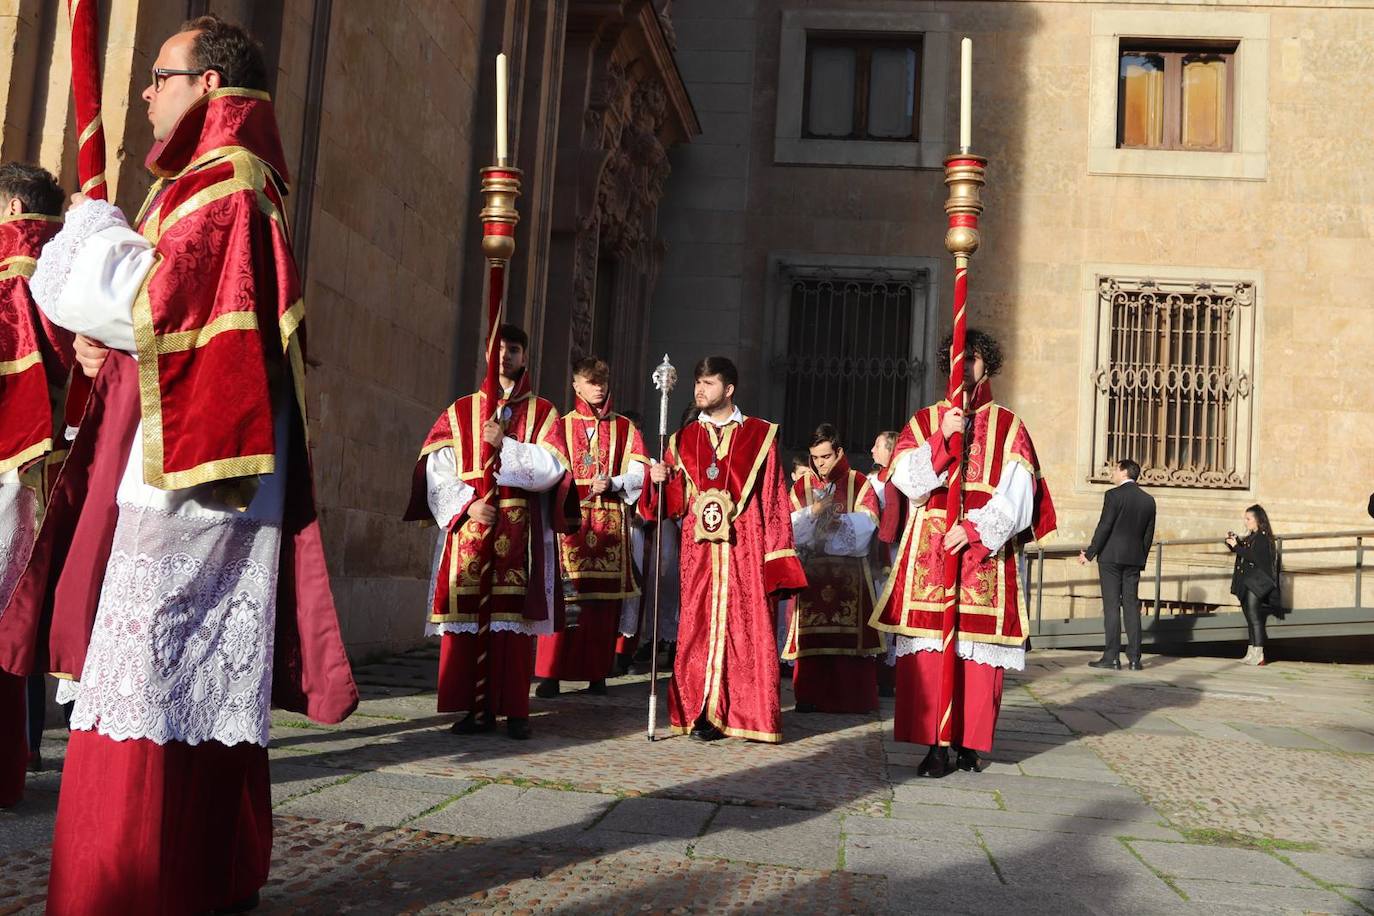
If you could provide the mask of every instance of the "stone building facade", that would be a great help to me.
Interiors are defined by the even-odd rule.
[[[995,389],[1032,429],[1060,513],[1059,543],[1085,542],[1099,516],[1108,459],[1133,456],[1153,469],[1161,538],[1219,537],[1240,526],[1243,508],[1259,501],[1282,532],[1369,527],[1364,505],[1374,484],[1374,411],[1361,356],[1374,348],[1374,177],[1366,103],[1374,66],[1365,49],[1374,33],[1374,4],[1344,0],[1237,2],[889,2],[882,0],[694,0],[674,8],[680,63],[704,124],[700,140],[671,153],[674,187],[660,223],[669,249],[652,315],[651,344],[686,365],[712,351],[741,362],[743,410],[799,423],[785,438],[797,448],[817,418],[859,425],[869,413],[887,411],[877,428],[900,426],[905,410],[944,391],[931,366],[935,344],[949,323],[953,265],[943,248],[945,187],[941,161],[957,144],[958,40],[974,40],[973,149],[989,157],[981,248],[971,264],[971,321],[997,330],[1009,358]],[[1119,142],[1120,56],[1133,48],[1148,56],[1193,48],[1202,64],[1222,58],[1231,81],[1219,96],[1226,134],[1211,149],[1136,149]],[[887,61],[904,40],[910,48],[910,136],[893,140],[815,137],[820,67],[835,62],[815,49],[854,44]],[[1210,344],[1188,351],[1191,375],[1169,375],[1166,358],[1123,354],[1121,341],[1163,340],[1121,322],[1152,310],[1183,327],[1181,315],[1228,315],[1222,325],[1188,326]],[[832,313],[859,309],[884,343],[837,349],[827,342],[855,325],[817,323],[815,297]],[[1216,549],[1191,548],[1174,557],[1211,568],[1211,583],[1185,599],[1224,604],[1230,559]],[[910,374],[902,407],[861,393],[894,390],[890,373]],[[820,417],[797,409],[797,393],[809,392],[836,415]],[[1134,396],[1184,427],[1130,415]],[[1095,572],[1064,567],[1083,595],[1095,594]],[[900,304],[911,320],[898,323],[874,303]],[[1142,359],[1163,368],[1153,376],[1125,372]],[[833,379],[841,398],[814,386],[813,374]],[[855,434],[849,450],[866,452],[870,440]]]
[[[433,531],[401,523],[416,452],[436,414],[457,395],[476,388],[483,336],[482,269],[476,226],[478,170],[494,157],[494,59],[501,49],[511,54],[513,156],[525,179],[506,315],[530,330],[536,389],[560,404],[569,404],[569,361],[594,350],[613,360],[622,408],[643,405],[649,303],[665,253],[656,212],[670,182],[667,151],[700,131],[676,63],[667,4],[636,0],[456,0],[450,2],[321,0],[100,0],[103,106],[112,195],[129,212],[136,210],[151,180],[142,163],[152,142],[140,96],[160,43],[186,19],[210,11],[245,24],[260,38],[274,73],[273,95],[293,181],[289,207],[295,244],[306,280],[309,422],[330,571],[350,651],[359,657],[419,642]],[[0,156],[40,162],[76,188],[66,4],[45,0],[0,0]]]

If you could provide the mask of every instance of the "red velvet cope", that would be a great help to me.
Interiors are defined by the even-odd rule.
[[[878,709],[878,668],[881,661],[873,656],[816,655],[797,658],[794,663],[793,688],[797,704],[811,704],[817,711],[829,713],[865,713]]]
[[[252,744],[228,746],[215,742],[159,745],[143,739],[116,741],[90,731],[75,731],[71,736],[65,761],[54,836],[47,913],[62,916],[103,916],[114,913],[171,915],[204,913],[245,900],[265,884],[271,860],[272,828],[267,748]]]
[[[24,678],[0,672],[0,808],[13,806],[21,800],[24,792],[28,751],[27,738],[27,711]]]
[[[490,654],[489,679],[486,686],[487,708],[493,715],[521,718],[528,717],[530,681],[534,665],[535,637],[506,631],[492,631],[488,637],[488,650]],[[440,713],[461,713],[473,710],[478,641],[476,634],[444,634],[441,641],[437,708]]]
[[[939,718],[943,711],[939,700],[942,653],[921,651],[899,657],[897,663],[897,687],[894,720],[894,736],[897,741],[928,745],[937,743]],[[1003,688],[1004,673],[1002,669],[959,658],[955,671],[955,685],[951,735],[951,744],[982,752],[989,752],[992,748]]]
[[[535,670],[536,677],[575,681],[591,681],[604,679],[611,675],[616,651],[620,610],[620,601],[592,601],[581,603],[577,625],[561,632],[539,637]]]

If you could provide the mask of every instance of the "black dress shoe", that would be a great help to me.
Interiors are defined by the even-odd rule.
[[[527,718],[508,717],[507,722],[507,736],[512,739],[517,740],[528,740],[531,736],[531,730]]]
[[[1101,658],[1103,659],[1088,662],[1088,666],[1092,668],[1114,670],[1121,670],[1121,665],[1119,659],[1111,659]]]
[[[588,693],[595,695],[606,695],[608,691],[605,679],[599,679],[590,682],[588,688]]]
[[[958,770],[972,772],[981,772],[983,764],[979,755],[976,751],[965,748],[958,748],[955,762]]]
[[[919,777],[934,778],[942,778],[952,771],[947,747],[931,746],[926,756],[916,770]]]
[[[465,717],[454,722],[450,729],[453,734],[466,735],[488,732],[492,730],[494,724],[490,717],[479,717],[473,712],[469,712]]]
[[[535,696],[544,699],[557,697],[560,693],[560,681],[555,678],[547,678],[541,679],[535,690]]]
[[[815,704],[799,702],[795,704],[795,710],[797,713],[806,714],[818,712]]]
[[[1142,661],[1138,659],[1129,660],[1128,666],[1129,670],[1136,671],[1143,671],[1143,666]]]
[[[707,720],[702,719],[698,721],[691,731],[690,736],[692,739],[704,742],[710,742],[719,740],[727,737],[725,733]]]

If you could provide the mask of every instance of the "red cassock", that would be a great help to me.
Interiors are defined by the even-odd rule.
[[[795,661],[793,684],[797,704],[809,704],[824,713],[864,713],[878,708],[877,657],[887,651],[881,635],[869,622],[876,599],[867,548],[879,524],[879,502],[869,479],[850,468],[846,459],[839,460],[823,486],[832,487],[837,513],[862,515],[868,526],[863,538],[864,556],[831,555],[821,550],[797,546],[808,585],[795,599],[783,658]],[[791,486],[791,505],[794,512],[809,508],[822,485],[815,479],[801,479]],[[842,534],[843,538],[859,537],[847,519]]]
[[[676,733],[688,733],[701,715],[727,735],[771,743],[782,741],[773,601],[805,588],[806,579],[794,548],[785,479],[775,444],[777,425],[755,418],[742,418],[719,427],[704,421],[693,422],[672,437],[664,460],[674,472],[664,489],[667,515],[681,520],[681,595],[678,646],[669,693],[670,724]],[[644,515],[653,514],[652,488],[646,488]]]
[[[481,392],[461,398],[440,415],[426,439],[415,468],[407,521],[436,521],[430,500],[427,470],[430,457],[447,448],[452,450],[457,480],[467,486],[448,523],[434,574],[434,593],[427,619],[432,631],[442,635],[438,691],[439,712],[472,711],[476,688],[482,549],[487,527],[466,515],[481,480],[481,426],[496,413],[506,419],[508,437],[549,451],[566,471],[569,463],[563,428],[554,404],[531,393],[526,372],[508,398],[489,408]],[[530,683],[534,659],[534,632],[561,627],[563,601],[545,529],[576,530],[578,516],[570,482],[564,473],[550,502],[542,493],[498,485],[492,598],[490,608],[488,707],[490,713],[520,718],[528,716]]]
[[[575,533],[558,535],[560,570],[567,607],[565,629],[539,638],[535,673],[539,678],[597,681],[611,674],[617,645],[618,625],[624,600],[640,594],[631,553],[631,515],[634,509],[615,491],[593,497],[588,490],[596,476],[623,477],[637,467],[642,475],[648,461],[640,432],[628,418],[610,411],[609,399],[599,412],[579,397],[575,409],[560,420],[570,455],[573,481],[581,507],[581,525]]]
[[[0,625],[0,667],[16,675],[44,669],[80,680],[118,519],[115,494],[141,419],[144,484],[166,491],[214,484],[226,502],[251,494],[259,476],[279,472],[271,390],[276,378],[296,394],[282,399],[290,411],[288,455],[276,577],[271,702],[326,723],[342,721],[359,701],[340,634],[320,538],[304,424],[303,302],[284,217],[286,170],[269,96],[242,88],[215,90],[187,111],[166,141],[151,153],[148,166],[158,176],[140,217],[140,230],[157,255],[132,310],[138,360],[112,350],[92,393],[23,577]],[[76,732],[68,748],[55,833],[48,906],[51,913],[195,913],[228,906],[250,895],[266,881],[272,847],[265,745],[117,739],[92,730]],[[36,645],[43,628],[50,633],[46,646]]]
[[[32,545],[48,471],[66,452],[55,447],[54,410],[72,360],[72,334],[52,325],[35,306],[29,286],[42,245],[60,229],[61,218],[35,214],[0,218],[0,477],[15,478],[9,483],[0,482],[0,617]],[[24,678],[0,672],[0,808],[16,804],[22,797],[28,753]]]
[[[1029,433],[1017,415],[993,401],[987,383],[977,386],[972,412],[972,431],[966,443],[967,461],[964,491],[966,514],[990,506],[1003,475],[1015,464],[1025,468],[1029,482],[1030,524],[990,554],[972,521],[962,523],[971,540],[962,557],[956,649],[958,655],[952,742],[979,751],[990,751],[1000,704],[1004,668],[1023,666],[1028,620],[1018,583],[1015,547],[1026,540],[1046,538],[1055,528],[1055,513]],[[946,592],[943,577],[948,489],[939,484],[910,516],[901,532],[895,563],[872,618],[875,626],[899,638],[897,701],[894,723],[896,740],[932,745],[938,741],[939,673],[943,658],[939,650]],[[916,413],[898,438],[888,474],[895,472],[903,456],[929,444],[930,466],[936,475],[953,469],[939,426],[950,403],[943,401]]]

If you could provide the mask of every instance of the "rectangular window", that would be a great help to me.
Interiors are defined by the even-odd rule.
[[[1099,333],[1093,380],[1095,389],[1093,481],[1108,482],[1115,461],[1130,458],[1142,465],[1142,484],[1195,488],[1233,489],[1249,487],[1249,439],[1252,384],[1256,290],[1252,282],[1185,281],[1099,276],[1097,285]]]
[[[1117,148],[1228,152],[1232,150],[1236,42],[1199,41],[1193,42],[1122,38],[1119,51],[1117,122]]]
[[[797,453],[806,451],[815,428],[822,422],[835,423],[855,467],[866,467],[873,440],[883,430],[900,429],[919,405],[911,404],[912,390],[918,391],[925,374],[925,277],[923,273],[872,271],[844,275],[828,269],[789,269],[785,299],[787,350],[773,364],[784,380],[784,406],[781,429],[784,449]]]
[[[919,103],[922,42],[919,36],[877,40],[869,38],[807,33],[803,134],[805,138],[901,141],[919,141]]]

